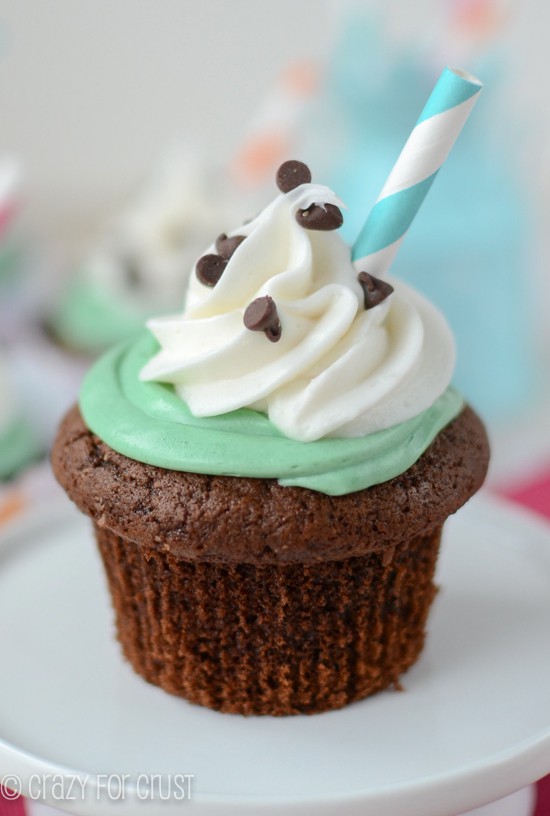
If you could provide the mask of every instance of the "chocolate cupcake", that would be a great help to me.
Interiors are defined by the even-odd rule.
[[[80,402],[63,421],[51,456],[56,476],[71,498],[92,520],[111,590],[121,645],[128,660],[145,679],[193,702],[226,712],[277,715],[318,712],[338,708],[394,684],[419,656],[423,646],[442,525],[482,484],[489,460],[484,425],[449,384],[454,364],[454,343],[444,320],[434,307],[398,280],[379,280],[351,265],[350,251],[336,231],[343,221],[338,200],[328,188],[313,183],[305,165],[288,162],[276,176],[282,194],[253,221],[216,241],[198,261],[190,281],[184,314],[150,321],[147,335],[111,351],[92,368],[83,386]]]

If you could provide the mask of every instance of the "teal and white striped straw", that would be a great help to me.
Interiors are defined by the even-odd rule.
[[[357,269],[381,277],[387,272],[400,245],[435,178],[451,149],[479,96],[483,85],[477,78],[459,69],[446,68],[440,77],[361,231],[352,251],[352,258]]]

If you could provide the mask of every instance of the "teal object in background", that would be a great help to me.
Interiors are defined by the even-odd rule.
[[[412,225],[391,270],[424,293],[443,311],[457,339],[458,357],[455,384],[488,420],[505,420],[527,407],[535,392],[536,370],[533,334],[533,271],[535,238],[529,200],[523,188],[509,121],[496,123],[493,99],[501,82],[496,61],[485,59],[486,66],[461,66],[477,73],[485,84],[484,99],[456,143]],[[303,146],[328,182],[349,208],[344,214],[343,237],[352,245],[381,190],[443,66],[429,65],[428,56],[413,52],[396,54],[383,42],[371,16],[355,16],[349,20],[328,67],[323,95],[312,108],[308,131],[311,144]],[[329,143],[336,134],[337,144]]]

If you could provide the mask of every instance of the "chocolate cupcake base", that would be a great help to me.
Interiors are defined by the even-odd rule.
[[[340,707],[397,683],[401,674],[415,662],[423,646],[427,614],[434,595],[433,577],[442,525],[482,485],[490,454],[484,426],[468,406],[441,432],[416,463],[400,476],[362,491],[335,497],[296,487],[282,487],[274,480],[208,475],[171,471],[129,459],[113,450],[87,429],[76,406],[62,422],[52,453],[54,472],[71,499],[92,519],[110,585],[122,649],[136,671],[148,681],[196,703],[226,712],[276,715],[319,712]]]
[[[314,713],[339,708],[398,682],[399,676],[413,664],[423,648],[426,618],[436,590],[432,580],[439,547],[440,528],[385,552],[320,563],[277,565],[225,564],[191,561],[136,544],[96,525],[95,532],[107,574],[117,620],[118,636],[125,655],[140,676],[169,692],[217,710],[248,715]]]

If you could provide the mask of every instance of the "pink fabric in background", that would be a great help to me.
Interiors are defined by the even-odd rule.
[[[502,495],[515,502],[545,517],[550,520],[550,466],[543,471],[522,484],[513,488],[501,491]],[[535,816],[550,816],[550,774],[538,783],[537,796],[537,804]]]
[[[504,496],[550,519],[550,468],[520,485],[501,491]]]
[[[550,775],[539,782],[537,786],[537,794],[536,807],[533,816],[550,816]],[[0,788],[0,816],[32,816],[25,806],[25,801],[22,797],[6,800],[2,794],[2,788]]]
[[[550,775],[539,782],[537,788],[537,805],[535,813],[535,816],[550,816]]]
[[[0,785],[0,816],[27,816],[24,803],[24,799],[22,797],[18,797],[15,799],[5,799],[4,790]],[[3,773],[0,769],[0,775]]]

